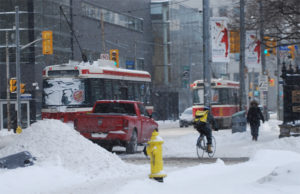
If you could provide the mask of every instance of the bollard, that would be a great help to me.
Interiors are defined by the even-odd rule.
[[[162,147],[163,142],[164,142],[162,138],[159,135],[158,131],[156,130],[154,130],[151,137],[150,141],[148,141],[148,145],[146,149],[147,154],[150,158],[151,169],[151,173],[149,176],[150,179],[154,179],[159,182],[163,182],[163,178],[167,176],[164,172],[163,169]]]

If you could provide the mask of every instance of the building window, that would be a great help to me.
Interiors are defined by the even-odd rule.
[[[119,13],[92,5],[82,1],[81,5],[82,15],[91,18],[98,20],[101,20],[101,13],[103,16],[103,21],[112,24],[120,26],[131,29],[137,31],[143,32],[143,19],[139,18],[135,18],[135,17]]]

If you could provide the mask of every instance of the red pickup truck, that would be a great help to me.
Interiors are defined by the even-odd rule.
[[[101,100],[96,102],[93,108],[92,113],[78,115],[74,121],[74,128],[78,131],[84,136],[94,142],[111,151],[114,146],[118,145],[126,147],[126,153],[132,153],[136,152],[138,144],[143,144],[149,140],[154,129],[158,128],[158,125],[151,117],[141,102],[134,101],[118,100]]]

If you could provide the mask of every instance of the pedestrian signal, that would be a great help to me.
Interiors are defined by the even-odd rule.
[[[273,87],[274,85],[275,87],[274,79],[272,78],[270,79],[269,80],[269,86]]]
[[[12,93],[16,92],[17,88],[17,84],[16,86],[17,82],[16,78],[11,78],[9,82],[10,86],[10,92]]]
[[[43,53],[45,55],[49,55],[53,54],[53,35],[52,31],[42,31],[42,45],[43,49],[42,47]]]
[[[119,67],[119,50],[117,49],[111,49],[110,52],[110,60],[114,61],[115,62],[115,66],[118,67]]]

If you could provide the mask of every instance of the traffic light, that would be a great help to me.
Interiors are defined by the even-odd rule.
[[[42,40],[43,54],[45,55],[49,55],[53,54],[53,35],[52,31],[42,31]]]
[[[294,59],[295,59],[295,45],[290,45],[292,46],[288,46],[289,51],[288,51],[290,55],[291,58]]]
[[[273,78],[270,78],[269,81],[269,86],[274,87],[275,86],[275,82]]]
[[[119,50],[117,49],[111,49],[110,52],[110,60],[114,61],[115,62],[115,66],[118,67],[119,67]]]
[[[266,56],[270,56],[270,50],[269,49],[265,49],[264,52],[264,53]]]
[[[16,86],[17,82],[16,78],[11,78],[9,82],[10,86],[10,92],[12,93],[16,92],[17,88],[17,84]]]
[[[12,93],[16,93],[17,91],[17,82],[16,78],[11,78],[9,82],[10,86],[10,92]],[[20,92],[22,95],[25,91],[25,87],[26,85],[22,83],[20,85]]]
[[[267,40],[266,43],[266,50],[265,48],[264,53],[266,56],[270,56],[271,54],[276,55],[276,41],[269,37],[265,37],[265,40]]]
[[[25,84],[21,83],[20,86],[20,92],[22,95],[25,91]]]

